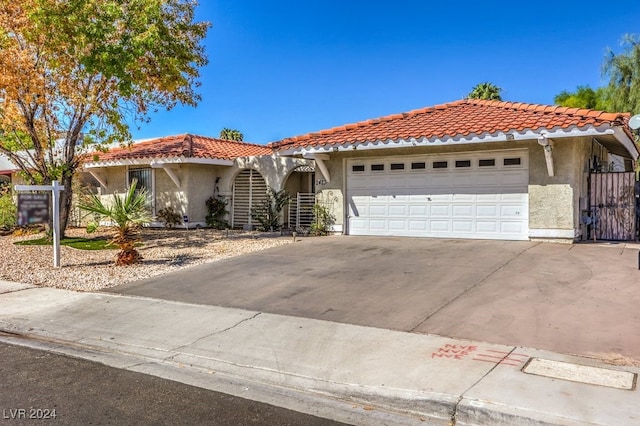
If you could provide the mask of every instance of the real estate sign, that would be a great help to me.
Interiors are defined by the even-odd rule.
[[[23,226],[41,223],[47,223],[49,220],[49,216],[50,194],[46,193],[18,193],[17,203],[18,207],[18,225]]]
[[[21,225],[37,223],[36,221],[47,222],[49,218],[49,198],[50,194],[52,198],[51,208],[52,214],[53,248],[53,252],[54,267],[60,267],[60,208],[59,204],[60,196],[60,192],[64,190],[64,186],[60,185],[58,181],[54,180],[50,185],[15,185],[15,189],[18,193],[18,209],[19,221]],[[32,193],[35,191],[45,191],[44,194]],[[27,192],[25,195],[19,192]]]

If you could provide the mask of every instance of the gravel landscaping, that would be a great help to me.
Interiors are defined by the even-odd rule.
[[[53,251],[51,246],[23,246],[13,244],[20,240],[41,238],[43,234],[18,237],[12,236],[0,236],[0,250],[3,259],[0,265],[0,280],[82,291],[93,291],[174,271],[195,265],[240,255],[293,242],[292,236],[279,236],[281,234],[233,231],[220,231],[207,229],[183,230],[144,229],[143,234],[143,245],[138,249],[143,257],[142,263],[129,266],[114,266],[114,257],[118,250],[80,250],[64,246],[61,247],[61,268],[53,268]],[[88,235],[84,229],[68,229],[66,235],[72,237],[90,237],[110,234],[105,231],[101,233]]]

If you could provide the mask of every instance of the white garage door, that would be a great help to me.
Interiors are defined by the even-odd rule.
[[[528,157],[526,149],[477,153],[461,153],[444,155],[388,157],[352,160],[347,161],[347,189],[348,233],[352,235],[379,235],[522,240],[528,239]]]

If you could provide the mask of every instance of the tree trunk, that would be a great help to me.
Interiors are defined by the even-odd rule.
[[[64,189],[60,194],[60,233],[61,237],[65,237],[65,232],[68,225],[69,219],[70,214],[72,209],[73,189],[72,183],[73,179],[73,173],[63,173],[61,185],[64,185]]]

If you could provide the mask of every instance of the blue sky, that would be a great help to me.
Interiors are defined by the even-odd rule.
[[[197,107],[177,107],[170,111],[152,114],[150,123],[132,129],[134,139],[164,136],[186,132],[217,137],[224,126],[240,130],[247,141],[260,144],[358,121],[462,99],[477,83],[489,81],[503,88],[503,100],[552,105],[554,96],[562,90],[573,90],[579,85],[600,86],[602,82],[600,71],[606,47],[619,51],[620,37],[626,33],[640,33],[640,2],[567,1],[557,0],[456,2],[352,0],[201,0],[197,10],[198,19],[213,23],[205,42],[210,63],[202,71],[200,93],[203,99]]]

